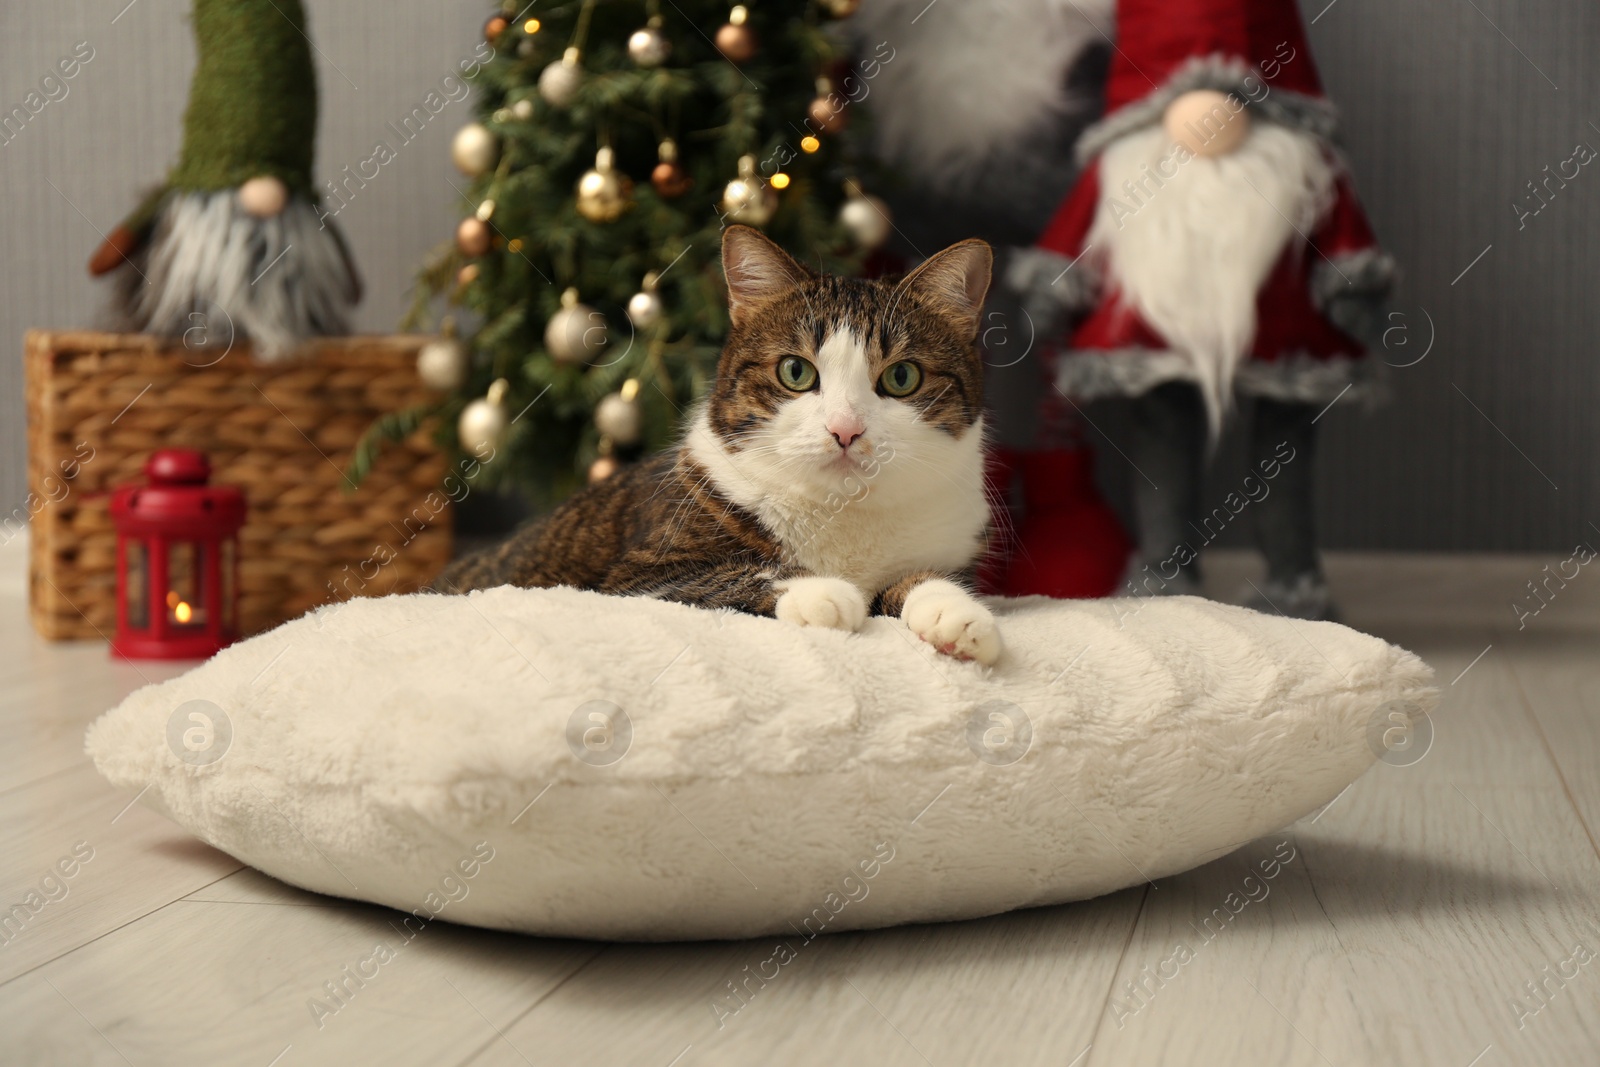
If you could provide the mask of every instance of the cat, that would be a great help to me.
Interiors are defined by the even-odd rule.
[[[746,612],[801,625],[856,631],[871,613],[900,617],[912,632],[946,655],[993,665],[1003,648],[995,617],[967,588],[966,580],[986,545],[991,517],[984,484],[982,364],[975,340],[993,263],[991,249],[979,239],[961,241],[925,261],[899,282],[814,275],[754,228],[734,225],[723,234],[722,256],[729,297],[730,326],[715,381],[676,448],[619,471],[580,492],[497,547],[452,564],[432,586],[449,594],[507,584],[526,587],[568,586]]]

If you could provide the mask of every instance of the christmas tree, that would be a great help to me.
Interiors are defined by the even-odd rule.
[[[454,236],[425,264],[407,328],[425,326],[442,311],[444,336],[423,349],[418,366],[426,381],[446,391],[438,405],[393,413],[375,426],[356,457],[356,474],[381,445],[435,419],[446,444],[482,461],[482,481],[548,502],[639,454],[668,445],[691,404],[709,385],[728,321],[719,256],[721,230],[731,222],[755,225],[816,269],[850,272],[891,229],[882,202],[863,194],[843,130],[850,116],[848,88],[860,82],[840,57],[829,22],[851,14],[859,0],[733,6],[708,0],[579,0],[556,6],[509,4],[483,28],[494,55],[472,72],[479,118],[456,134],[451,155],[463,174],[464,217]],[[457,320],[474,324],[452,338]]]

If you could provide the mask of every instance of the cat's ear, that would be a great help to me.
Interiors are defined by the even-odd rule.
[[[729,319],[736,325],[742,322],[754,306],[772,299],[802,284],[810,275],[775,243],[758,231],[748,226],[732,225],[724,231],[722,246],[723,265],[729,294]]]
[[[993,255],[990,246],[980,239],[972,238],[957,243],[927,259],[900,283],[900,290],[918,295],[923,300],[947,312],[963,324],[968,339],[976,336],[982,306],[991,282]]]

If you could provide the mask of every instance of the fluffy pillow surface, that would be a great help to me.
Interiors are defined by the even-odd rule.
[[[230,648],[181,677],[136,692],[90,727],[87,748],[100,771],[214,846],[290,884],[451,921],[545,935],[660,940],[802,934],[971,917],[1089,897],[1190,869],[1318,809],[1373,764],[1383,729],[1433,709],[1432,671],[1413,654],[1336,624],[1292,621],[1192,598],[1133,601],[994,600],[1007,648],[994,669],[941,657],[894,619],[873,618],[859,634],[795,627],[775,620],[567,589],[504,588],[463,596],[405,595],[333,605]]]

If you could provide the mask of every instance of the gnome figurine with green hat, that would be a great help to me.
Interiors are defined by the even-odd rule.
[[[125,328],[174,337],[221,316],[253,342],[258,359],[282,360],[307,337],[345,332],[347,312],[360,296],[360,282],[343,240],[329,219],[319,218],[311,176],[317,116],[317,89],[301,0],[194,0],[192,20],[199,55],[184,119],[184,139],[179,161],[168,177],[102,244],[88,267],[95,276],[117,271],[116,304]]]

